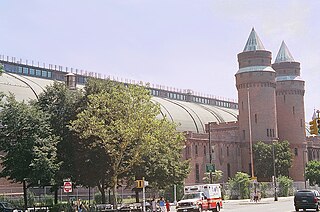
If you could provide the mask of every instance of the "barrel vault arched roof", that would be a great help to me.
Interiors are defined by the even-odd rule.
[[[160,104],[161,112],[158,117],[167,119],[178,124],[178,131],[189,131],[201,133],[205,133],[205,125],[209,122],[215,122],[219,123],[237,121],[238,110],[210,105],[188,102],[152,96],[152,102]],[[36,99],[39,94],[45,89],[45,87],[52,84],[53,80],[39,78],[35,77],[25,76],[5,72],[0,77],[0,91],[8,94],[10,92],[14,94],[19,101],[26,100]]]

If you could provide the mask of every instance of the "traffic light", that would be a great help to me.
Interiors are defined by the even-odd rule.
[[[317,126],[317,130],[319,136],[320,134],[320,118],[317,118],[316,120]]]
[[[144,186],[144,180],[136,180],[136,188],[143,188]]]
[[[320,133],[318,132],[320,129],[317,127],[320,127],[320,120],[318,117],[317,119],[313,119],[313,120],[309,122],[310,128],[309,127],[310,131],[310,134],[314,135],[318,135]],[[318,121],[319,123],[319,124],[317,123]]]

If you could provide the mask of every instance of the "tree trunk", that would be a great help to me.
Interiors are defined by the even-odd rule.
[[[117,209],[117,176],[114,176],[112,181],[113,185],[113,208],[116,209]]]
[[[26,180],[23,180],[23,189],[24,203],[24,208],[26,212],[28,206],[27,197],[27,193]]]
[[[58,204],[58,188],[59,187],[55,188],[54,193],[54,204]]]
[[[102,183],[98,184],[98,186],[97,186],[101,194],[101,203],[104,204],[106,203],[105,189],[104,182],[103,180]]]

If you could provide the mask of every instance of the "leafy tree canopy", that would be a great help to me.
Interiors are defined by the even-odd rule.
[[[320,185],[320,161],[318,161],[312,160],[307,163],[306,170],[306,179],[309,179],[310,183],[314,185],[315,184],[316,184]]]
[[[255,174],[259,179],[266,180],[270,180],[274,174],[273,167],[273,157],[275,158],[276,174],[278,176],[282,175],[283,176],[288,176],[289,172],[289,168],[292,166],[292,162],[293,154],[290,149],[289,142],[287,141],[274,142],[273,144],[267,144],[261,141],[256,143],[253,147],[254,155],[254,162]],[[273,154],[274,151],[274,156]]]
[[[152,102],[149,91],[141,86],[133,85],[128,85],[108,80],[99,80],[93,79],[89,80],[85,88],[84,106],[84,110],[77,115],[77,119],[71,122],[71,128],[77,132],[83,140],[89,140],[83,144],[92,149],[98,148],[103,150],[105,156],[110,160],[104,161],[108,169],[105,174],[104,182],[109,181],[111,185],[115,188],[120,179],[128,178],[130,173],[134,173],[133,169],[137,167],[137,164],[143,164],[145,173],[152,179],[158,178],[167,181],[168,177],[174,176],[173,181],[181,180],[181,176],[185,176],[185,170],[188,170],[188,166],[184,163],[179,164],[180,154],[183,144],[183,138],[182,134],[176,132],[175,125],[165,120],[159,120],[155,118],[160,114],[160,107]],[[161,187],[161,181],[156,182]],[[183,168],[177,170],[176,167]],[[159,165],[151,165],[154,163]]]
[[[212,178],[214,183],[215,183],[220,180],[223,176],[223,171],[219,170],[214,170],[216,171],[212,172]],[[206,183],[210,183],[210,172],[206,172],[204,177],[203,180]]]
[[[57,138],[52,133],[48,120],[48,115],[34,107],[24,102],[17,102],[12,94],[1,101],[1,106],[0,119],[7,126],[0,131],[0,151],[4,151],[4,157],[2,163],[3,169],[1,172],[1,177],[5,177],[16,182],[22,182],[26,180],[32,184],[37,185],[39,181],[41,185],[46,185],[50,184],[53,178],[54,174],[59,168],[59,164],[56,160],[56,150]]]
[[[48,119],[54,135],[56,135],[59,139],[57,147],[57,159],[61,164],[59,171],[56,174],[56,179],[58,184],[62,184],[62,178],[70,178],[74,181],[79,180],[78,178],[79,174],[75,173],[76,172],[80,154],[75,154],[78,152],[82,152],[81,148],[82,146],[79,137],[73,132],[68,128],[70,121],[75,119],[77,113],[80,109],[80,103],[82,96],[82,92],[75,90],[69,90],[63,83],[55,82],[51,85],[46,87],[46,89],[39,96],[38,101],[34,101],[34,105],[49,115]]]
[[[0,62],[0,77],[4,71],[3,66]]]

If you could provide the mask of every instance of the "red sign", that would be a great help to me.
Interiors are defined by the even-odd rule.
[[[72,182],[64,182],[64,191],[65,193],[69,193],[72,192]]]

